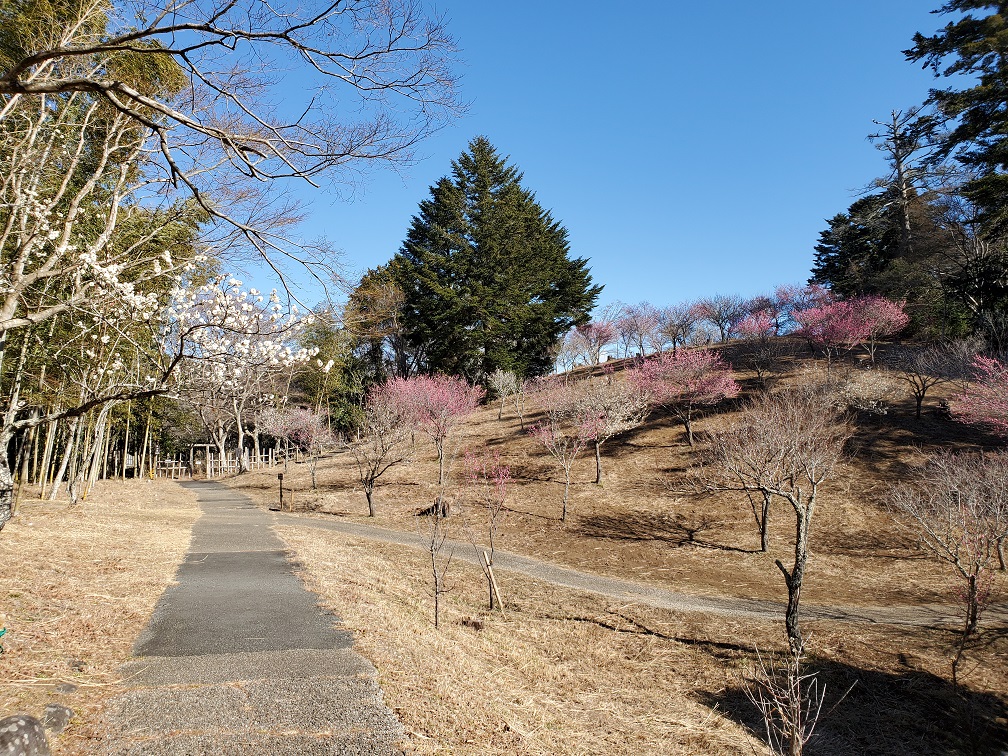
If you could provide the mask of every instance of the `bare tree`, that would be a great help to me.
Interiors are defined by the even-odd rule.
[[[771,656],[765,659],[758,651],[754,677],[745,687],[746,695],[759,711],[763,719],[767,743],[774,756],[801,756],[805,746],[811,739],[822,714],[826,690],[825,684],[820,682],[816,673],[806,671],[803,663],[804,649],[803,645],[796,651],[790,648],[790,652],[783,660]]]
[[[13,118],[26,99],[81,93],[129,121],[134,132],[147,132],[166,182],[186,187],[207,214],[233,222],[265,251],[278,248],[274,241],[212,198],[215,188],[233,185],[235,177],[267,181],[288,176],[307,179],[361,162],[407,160],[414,145],[459,110],[451,66],[456,48],[440,20],[428,18],[415,0],[365,0],[349,4],[324,0],[278,10],[249,0],[182,0],[169,6],[143,2],[136,6],[90,1],[71,6],[31,6],[18,20],[20,49],[5,49],[4,73],[0,80],[0,122]],[[291,65],[301,66],[305,81],[295,92],[282,84]],[[283,108],[268,107],[271,94],[286,100]],[[151,80],[161,86],[156,92],[147,85]]]
[[[409,419],[403,416],[399,403],[383,385],[372,389],[368,396],[360,429],[360,440],[351,446],[367,501],[370,517],[375,516],[376,512],[372,496],[378,479],[390,468],[406,459],[411,449]]]
[[[539,388],[535,395],[537,402],[543,409],[543,420],[532,426],[528,431],[532,436],[542,443],[563,469],[565,477],[561,520],[565,521],[568,506],[572,466],[589,441],[592,431],[578,416],[579,384],[556,381],[550,381]]]
[[[735,328],[740,321],[747,315],[745,299],[738,295],[723,295],[719,294],[699,300],[695,306],[697,315],[700,320],[706,321],[718,329],[720,341],[724,342],[733,336]]]
[[[822,384],[803,383],[755,397],[743,410],[738,429],[711,433],[712,443],[707,466],[700,474],[709,490],[735,490],[783,499],[789,504],[795,516],[794,558],[790,569],[779,559],[774,561],[783,576],[788,593],[785,626],[792,652],[798,654],[803,643],[799,627],[799,601],[809,551],[810,531],[819,492],[832,475],[843,456],[843,447],[852,432],[841,416],[834,390]]]
[[[437,501],[422,515],[426,520],[418,520],[418,531],[425,551],[429,559],[429,566],[432,583],[432,593],[434,601],[434,624],[437,629],[440,623],[441,596],[449,590],[445,584],[445,577],[453,559],[453,548],[448,542],[448,531],[446,519],[449,508],[444,495],[444,485]]]
[[[636,305],[624,305],[620,310],[615,322],[620,339],[624,344],[625,356],[630,357],[633,351],[638,355],[644,357],[660,339],[657,334],[661,321],[661,316],[659,311],[649,303],[642,302]]]
[[[916,417],[920,420],[923,402],[928,391],[932,388],[952,380],[965,369],[965,365],[961,364],[954,353],[941,346],[934,345],[919,347],[905,347],[895,352],[890,359],[898,371],[898,375],[909,385],[916,402]]]
[[[978,625],[983,610],[989,601],[994,579],[993,562],[997,555],[1004,570],[1003,542],[1008,534],[1008,452],[983,455],[944,451],[934,455],[913,482],[901,482],[890,490],[887,502],[897,521],[907,524],[918,534],[923,545],[952,568],[964,584],[959,594],[964,608],[964,619],[952,664],[952,682],[957,686],[959,666]]]
[[[487,580],[490,611],[496,607],[503,611],[503,601],[493,568],[495,549],[504,517],[504,505],[511,478],[510,466],[501,463],[499,452],[491,455],[467,453],[465,461],[465,479],[467,486],[467,499],[474,504],[472,517],[467,509],[463,508],[463,521],[466,534],[476,553],[476,557]],[[477,531],[477,522],[482,519],[482,530],[486,537],[485,545],[480,543],[480,536]]]
[[[680,346],[686,346],[693,343],[693,337],[697,327],[699,316],[695,305],[691,303],[681,303],[661,310],[658,334],[662,344],[661,348],[655,351],[663,351],[665,344],[670,344],[674,354]]]

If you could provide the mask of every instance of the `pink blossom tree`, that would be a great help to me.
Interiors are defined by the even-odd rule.
[[[578,391],[572,383],[553,381],[541,385],[535,396],[536,401],[543,410],[543,419],[529,429],[530,435],[544,445],[563,470],[565,478],[561,521],[565,520],[568,506],[572,466],[574,462],[587,445],[590,437],[590,429],[579,420],[577,411]]]
[[[848,300],[830,301],[795,312],[794,317],[799,326],[799,332],[811,342],[823,349],[829,360],[843,349],[847,351],[864,344],[874,362],[877,340],[897,333],[905,327],[909,320],[903,309],[905,303],[892,301],[882,297],[868,296]]]
[[[877,343],[878,339],[885,338],[895,335],[904,329],[909,322],[909,317],[904,310],[906,301],[895,301],[879,296],[864,296],[851,300],[851,305],[863,324],[863,328],[867,335],[864,343],[874,364]]]
[[[688,349],[673,353],[661,353],[629,372],[627,380],[646,398],[649,404],[665,407],[684,424],[689,445],[693,446],[692,422],[703,408],[714,406],[724,400],[736,397],[741,389],[732,377],[730,368],[714,350]]]
[[[394,379],[387,384],[390,395],[396,403],[403,417],[432,440],[437,452],[439,468],[439,485],[444,487],[446,452],[450,437],[462,420],[473,412],[483,399],[485,389],[470,384],[460,377],[440,375],[431,376],[421,375],[415,377]]]
[[[994,358],[978,356],[972,361],[976,379],[966,387],[964,391],[953,398],[952,407],[953,416],[966,423],[979,425],[987,428],[999,436],[1008,437],[1008,365]]]

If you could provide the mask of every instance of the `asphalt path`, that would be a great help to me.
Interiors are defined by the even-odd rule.
[[[519,573],[550,584],[595,594],[629,604],[635,603],[685,613],[701,613],[775,621],[783,618],[786,606],[784,602],[740,598],[693,595],[658,586],[589,573],[534,558],[496,549],[494,556],[494,570]],[[901,625],[921,627],[953,627],[962,621],[958,608],[952,605],[930,604],[871,606],[848,606],[802,603],[803,620],[827,620],[863,624]],[[353,521],[315,515],[275,513],[276,523],[340,532],[353,537],[417,548],[425,548],[416,534]],[[984,620],[986,625],[1008,626],[1008,604],[1000,603],[989,606],[985,611]],[[478,560],[472,545],[467,542],[448,541],[445,548],[453,550],[454,556],[478,565]]]
[[[149,623],[134,646],[134,659],[121,669],[130,688],[109,705],[105,753],[135,756],[258,755],[397,754],[402,727],[383,702],[374,667],[352,650],[352,634],[338,627],[338,617],[321,609],[295,574],[285,546],[272,530],[274,516],[257,508],[246,496],[216,483],[182,483],[195,491],[203,513],[194,525],[190,549],[172,584],[162,596]]]

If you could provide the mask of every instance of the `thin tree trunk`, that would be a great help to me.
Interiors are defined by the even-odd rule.
[[[153,408],[151,405],[148,410],[143,437],[143,444],[139,462],[139,466],[138,471],[139,477],[143,477],[144,466],[147,459],[150,437],[150,428],[152,417]]]
[[[74,450],[80,425],[80,417],[74,417],[69,428],[67,436],[66,444],[60,466],[56,474],[53,479],[51,490],[49,496],[49,501],[54,501],[56,497],[69,468],[71,456]]]
[[[602,476],[601,455],[600,451],[601,443],[597,439],[594,443],[595,448],[596,470],[596,476],[595,483],[601,486],[602,480]]]
[[[565,485],[561,521],[565,521],[566,519],[569,495],[570,483],[570,470],[565,468]]]
[[[132,400],[127,403],[127,408],[125,430],[123,441],[121,476],[125,481],[128,452],[129,450],[129,440]]]
[[[8,448],[13,435],[13,428],[5,427],[0,433],[0,531],[13,516],[13,503],[14,481],[8,462]],[[0,350],[0,359],[2,359],[2,350]]]
[[[52,455],[54,450],[57,431],[59,425],[58,421],[52,421],[48,424],[45,444],[40,467],[37,471],[37,482],[40,487],[40,499],[44,499],[50,476],[50,469],[52,465]]]

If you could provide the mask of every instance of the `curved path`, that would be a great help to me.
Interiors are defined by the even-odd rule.
[[[516,572],[555,585],[596,594],[623,601],[676,611],[708,613],[717,615],[776,620],[783,618],[786,606],[783,602],[750,599],[697,596],[623,579],[597,575],[497,549],[494,556],[494,569]],[[956,606],[933,604],[850,607],[802,604],[802,618],[859,623],[932,627],[957,624],[960,620]],[[292,525],[341,532],[351,536],[387,543],[422,548],[419,538],[411,533],[362,523],[286,513],[274,513],[278,524]],[[1008,626],[1008,604],[991,605],[985,612],[985,622]],[[475,564],[477,559],[470,543],[447,542],[446,547],[455,547],[455,556]]]
[[[204,514],[195,522],[190,549],[171,586],[163,594],[148,625],[133,649],[136,657],[121,670],[130,688],[108,706],[106,753],[145,756],[345,754],[396,754],[402,727],[381,700],[374,668],[352,650],[352,635],[337,627],[338,618],[322,610],[294,573],[285,546],[272,531],[273,515],[257,508],[246,496],[216,483],[187,483],[195,491]]]

